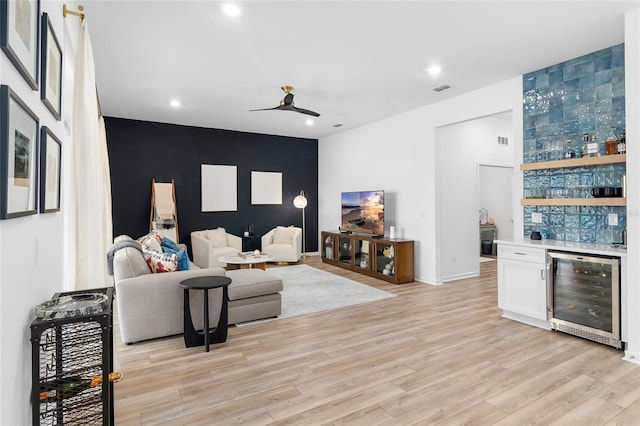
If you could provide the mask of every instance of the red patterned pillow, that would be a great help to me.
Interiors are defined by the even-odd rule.
[[[154,251],[147,248],[143,246],[143,254],[148,265],[150,269],[153,273],[173,272],[178,270],[178,262],[176,254],[163,253]]]

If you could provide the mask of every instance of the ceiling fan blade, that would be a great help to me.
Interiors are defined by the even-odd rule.
[[[255,109],[249,110],[249,112],[258,111],[278,110],[280,110],[285,109],[282,107],[284,106],[279,106],[271,108]]]
[[[304,114],[310,115],[312,116],[319,117],[320,115],[319,113],[309,110],[292,106],[290,110]]]

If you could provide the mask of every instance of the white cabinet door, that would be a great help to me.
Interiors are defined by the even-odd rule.
[[[499,259],[498,284],[498,304],[501,309],[533,318],[547,321],[546,292],[546,271],[544,263],[538,263],[526,262],[509,259]]]

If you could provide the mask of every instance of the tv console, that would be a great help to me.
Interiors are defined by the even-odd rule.
[[[338,231],[322,231],[321,236],[322,247],[321,254],[323,262],[367,275],[396,284],[414,282],[414,240],[391,239],[380,236],[349,234]]]

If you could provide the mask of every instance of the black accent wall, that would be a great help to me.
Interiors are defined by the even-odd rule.
[[[231,233],[240,236],[247,230],[249,223],[253,223],[255,235],[262,235],[278,225],[302,227],[302,212],[293,206],[293,198],[303,189],[309,203],[305,211],[306,252],[318,251],[318,140],[230,131],[106,117],[105,121],[112,187],[113,223],[114,236],[126,234],[136,238],[148,232],[150,211],[152,178],[159,182],[169,182],[174,178],[175,184],[180,242],[190,246],[190,233],[195,230],[211,229],[221,226]],[[238,210],[233,212],[201,212],[201,164],[237,166]],[[251,171],[282,172],[283,205],[251,205]]]

